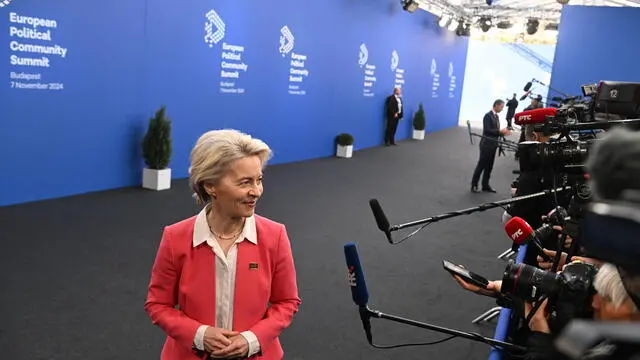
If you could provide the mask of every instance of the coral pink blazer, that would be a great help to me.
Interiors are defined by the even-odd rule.
[[[145,308],[153,323],[158,326],[168,335],[161,354],[161,360],[188,360],[202,359],[207,355],[193,349],[194,336],[200,325],[215,325],[215,254],[206,243],[193,247],[194,216],[165,228],[152,271]],[[301,302],[298,295],[295,269],[289,240],[283,225],[256,215],[257,245],[245,240],[238,244],[238,249],[233,330],[239,332],[250,330],[258,337],[261,351],[252,359],[269,360],[279,360],[283,358],[283,351],[277,336],[289,325]]]

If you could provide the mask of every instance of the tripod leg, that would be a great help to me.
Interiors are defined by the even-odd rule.
[[[489,321],[497,316],[500,312],[502,308],[500,307],[495,307],[488,310],[474,319],[473,321],[472,319],[472,323],[477,324],[482,321]]]

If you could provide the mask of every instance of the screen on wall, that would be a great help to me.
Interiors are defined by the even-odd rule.
[[[98,2],[62,0],[53,3],[30,0],[12,0],[0,9],[6,31],[0,38],[6,50],[0,70],[6,80],[1,90],[0,129],[2,156],[0,167],[6,185],[0,191],[0,205],[139,184],[143,166],[140,144],[150,117],[164,104],[172,123],[173,154],[171,165],[174,178],[187,176],[189,150],[204,131],[231,127],[265,140],[274,150],[273,164],[335,155],[335,136],[345,131],[355,137],[355,150],[383,144],[384,102],[396,86],[402,88],[405,110],[397,138],[407,138],[411,131],[411,116],[421,102],[425,108],[428,132],[456,126],[465,67],[467,40],[437,27],[435,17],[423,11],[407,13],[394,1],[353,1],[333,0],[305,3],[283,0],[272,2],[202,1],[179,5],[167,0],[148,2],[141,0]],[[46,173],[47,187],[36,186]]]

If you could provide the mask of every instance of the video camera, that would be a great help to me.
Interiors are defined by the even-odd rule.
[[[635,130],[640,128],[640,83],[601,81],[597,86],[589,85],[582,86],[582,91],[585,96],[591,96],[591,100],[582,100],[578,97],[566,98],[564,104],[558,108],[546,108],[527,111],[515,115],[515,124],[520,125],[533,125],[533,131],[541,133],[546,136],[559,135],[559,137],[543,143],[532,141],[525,141],[518,144],[518,156],[520,172],[538,171],[553,175],[555,179],[559,179],[557,186],[570,185],[578,192],[579,204],[583,205],[591,199],[583,166],[588,157],[591,147],[598,141],[594,130],[606,130],[618,126],[625,126]],[[583,212],[578,208],[573,214]],[[617,120],[609,120],[614,116]]]

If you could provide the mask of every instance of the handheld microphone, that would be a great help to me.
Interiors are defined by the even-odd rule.
[[[373,213],[378,229],[385,233],[385,235],[389,243],[393,244],[393,240],[392,240],[390,228],[390,224],[388,220],[377,199],[372,199],[368,202]]]
[[[547,116],[555,117],[557,113],[558,109],[556,108],[541,108],[525,111],[515,114],[514,118],[517,125],[531,125],[544,123]]]
[[[355,243],[348,243],[344,245],[344,250],[348,273],[348,280],[351,290],[353,302],[359,306],[360,316],[367,339],[370,344],[372,344],[372,339],[370,319],[370,312],[367,306],[369,296],[364,276],[357,249]]]
[[[476,333],[469,333],[417,321],[389,314],[386,314],[376,310],[371,310],[367,305],[369,297],[362,268],[355,243],[350,243],[344,244],[344,250],[346,262],[348,270],[348,279],[352,294],[353,301],[359,307],[360,315],[367,339],[370,345],[376,348],[383,349],[388,349],[406,346],[433,345],[445,341],[454,337],[460,337],[474,341],[482,342],[506,350],[522,352],[526,352],[526,348],[499,340],[484,337]],[[374,344],[372,338],[370,320],[372,317],[396,322],[424,329],[451,335],[451,337],[434,342],[417,344],[408,344],[384,346]]]
[[[532,243],[536,248],[543,259],[548,262],[552,262],[554,260],[546,254],[538,238],[538,233],[523,219],[519,217],[512,217],[505,225],[505,230],[507,234],[512,240],[512,241],[518,245],[522,245],[528,243]],[[549,235],[546,233],[542,235]],[[548,228],[552,230],[549,226]]]

